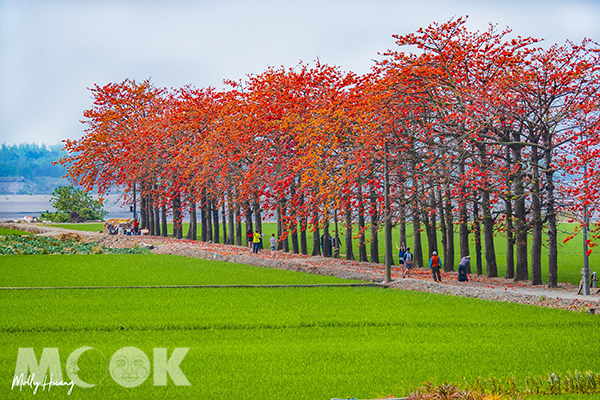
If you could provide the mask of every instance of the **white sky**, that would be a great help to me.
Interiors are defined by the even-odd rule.
[[[579,43],[584,36],[600,42],[600,1],[534,1],[403,0],[331,1],[326,0],[284,1],[253,0],[249,1],[224,1],[78,0],[0,0],[0,143],[30,142],[55,144],[66,138],[79,138],[83,133],[83,111],[93,106],[88,87],[131,79],[139,81],[150,78],[157,87],[179,87],[189,84],[200,88],[210,86],[221,88],[223,79],[244,79],[246,74],[263,72],[269,65],[292,67],[300,61],[311,62],[317,59],[360,74],[368,72],[380,52],[396,47],[391,35],[410,33],[433,22],[444,22],[454,16],[469,15],[467,26],[470,30],[485,30],[489,22],[497,23],[499,28],[512,27],[514,35],[544,38],[547,44],[562,43],[568,39]]]

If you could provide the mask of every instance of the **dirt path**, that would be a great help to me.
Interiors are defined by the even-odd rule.
[[[156,254],[169,254],[246,264],[263,267],[281,269],[374,282],[383,282],[385,270],[383,265],[370,263],[278,252],[275,257],[270,257],[270,250],[263,250],[261,254],[255,255],[246,247],[149,236],[111,236],[94,232],[77,231],[83,240],[99,242],[102,246],[113,247],[132,247],[136,245],[153,246],[152,252]],[[591,309],[595,310],[600,304],[600,290],[592,288],[592,296],[577,295],[578,287],[567,283],[560,283],[558,288],[549,289],[544,286],[533,286],[527,281],[517,283],[503,278],[489,278],[482,276],[470,275],[467,283],[457,282],[457,272],[442,272],[442,283],[433,282],[429,269],[423,268],[413,270],[409,278],[401,278],[398,268],[392,268],[393,281],[387,286],[396,289],[422,291],[458,296],[473,297],[489,300],[524,303],[525,304],[587,312]],[[34,224],[0,224],[3,227],[30,231],[37,234],[55,237],[63,233],[74,231]]]

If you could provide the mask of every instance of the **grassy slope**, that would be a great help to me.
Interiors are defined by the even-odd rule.
[[[0,236],[13,235],[32,235],[32,233],[18,230],[8,229],[4,228],[0,228]]]

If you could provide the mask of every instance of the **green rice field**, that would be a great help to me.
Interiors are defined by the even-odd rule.
[[[57,289],[0,290],[0,398],[54,398],[97,399],[120,398],[145,399],[315,399],[347,398],[366,399],[392,395],[403,396],[424,382],[459,382],[480,377],[524,377],[556,372],[600,370],[598,351],[600,316],[473,299],[368,287],[314,287],[247,288]],[[344,283],[341,279],[175,256],[139,255],[84,255],[0,256],[0,287],[137,285],[270,284]],[[63,379],[67,381],[67,359],[72,352],[86,346],[95,348],[78,358],[78,378],[95,386],[91,388],[74,387],[69,397],[65,386],[33,394],[30,387],[11,388],[19,348],[33,348],[38,362],[44,348],[56,348],[60,355]],[[148,376],[137,387],[123,387],[113,375],[111,359],[123,349],[133,347],[148,356]],[[178,366],[190,385],[177,387],[170,376],[164,386],[155,384],[154,375],[160,362],[154,355],[154,348],[166,348],[169,357],[180,348],[190,348]],[[561,398],[600,399],[599,395],[575,395]]]

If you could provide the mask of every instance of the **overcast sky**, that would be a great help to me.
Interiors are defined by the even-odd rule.
[[[454,16],[469,15],[467,26],[470,30],[485,30],[490,22],[498,24],[500,28],[511,27],[514,35],[544,38],[546,43],[562,43],[568,39],[579,43],[585,36],[600,42],[600,1],[488,1],[446,0],[386,1],[382,0],[348,1],[308,0],[292,2],[257,0],[247,1],[137,1],[133,0],[103,1],[0,0],[0,143],[33,142],[55,144],[66,138],[79,138],[83,133],[83,111],[93,106],[88,87],[131,79],[142,80],[149,78],[159,87],[179,87],[186,85],[222,88],[223,79],[243,79],[248,73],[260,73],[270,66],[292,67],[300,61],[311,62],[318,58],[325,63],[337,65],[343,70],[362,74],[368,72],[379,53],[396,46],[391,35],[410,33],[433,22],[444,22]]]

